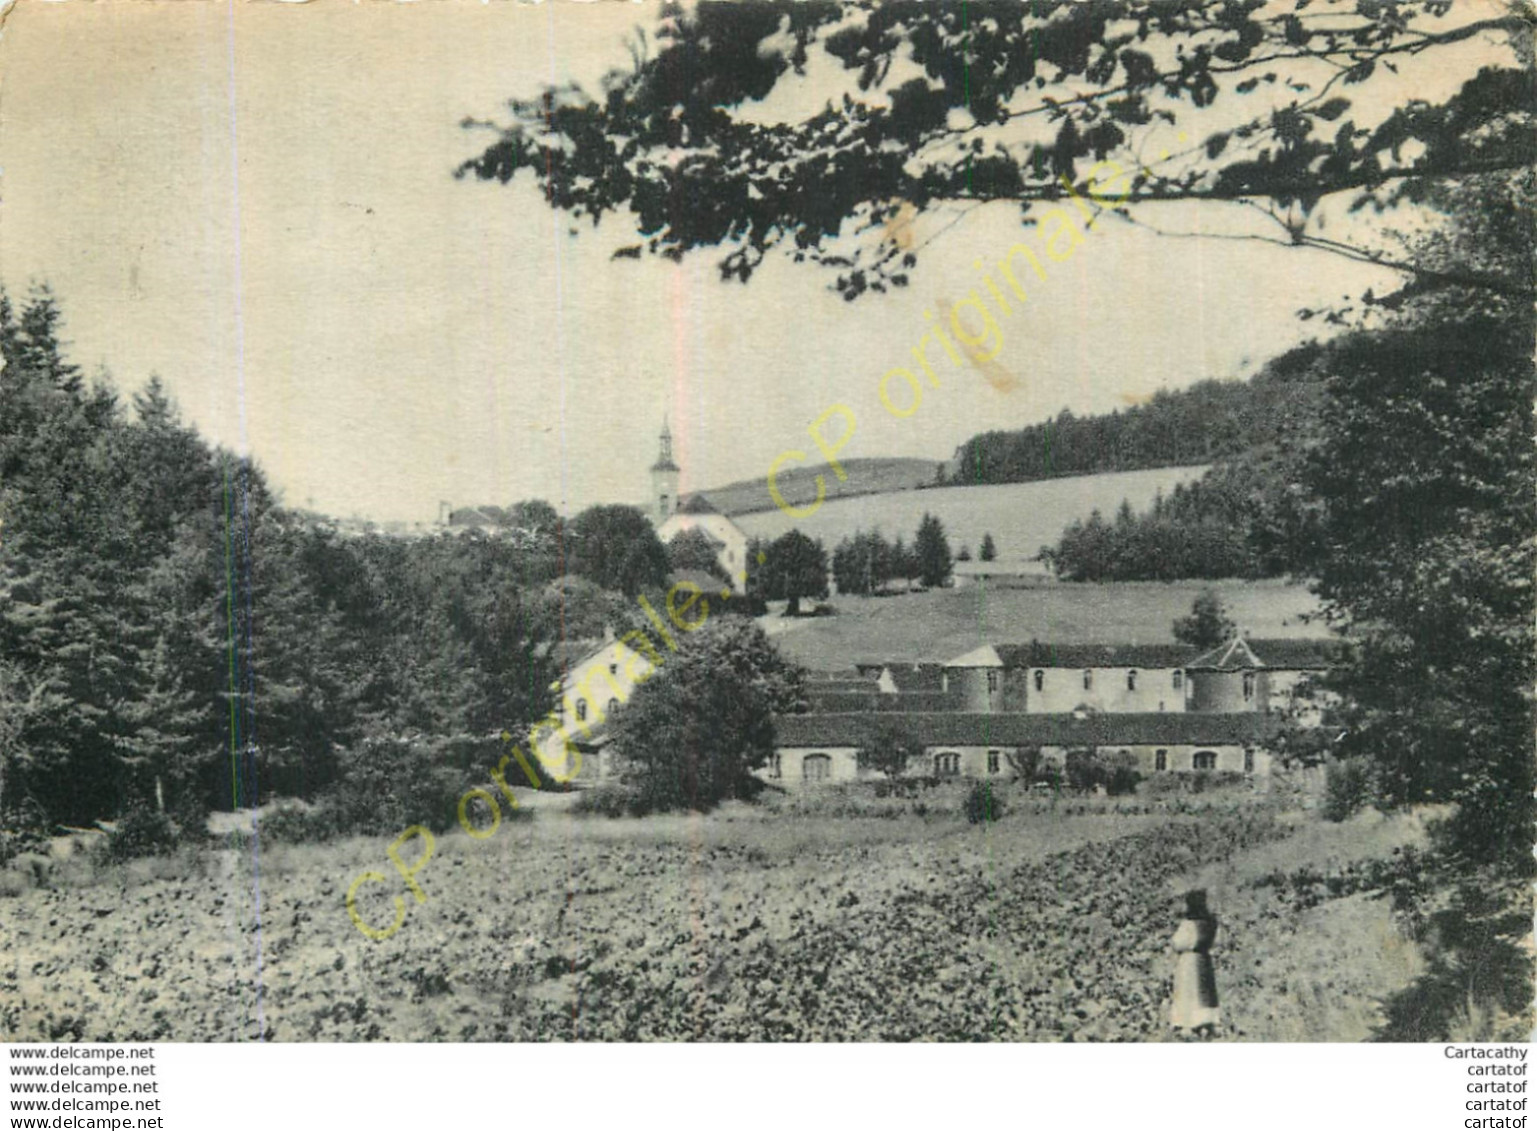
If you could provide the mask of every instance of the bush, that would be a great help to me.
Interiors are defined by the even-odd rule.
[[[1122,752],[1102,761],[1100,768],[1100,779],[1110,797],[1133,794],[1142,778],[1136,758],[1128,752]]]
[[[1080,749],[1070,751],[1066,754],[1063,766],[1063,774],[1066,786],[1076,792],[1090,792],[1099,780],[1099,767],[1092,751]]]
[[[343,755],[341,779],[320,797],[321,806],[334,814],[336,833],[395,836],[408,827],[419,824],[439,833],[457,822],[457,803],[465,790],[485,780],[485,764],[473,770],[451,763],[447,748],[422,739],[391,736],[368,738],[356,749]],[[486,765],[497,765],[492,759]]]
[[[645,815],[651,810],[639,792],[616,785],[607,784],[584,790],[579,793],[573,806],[573,812],[591,814],[611,818]]]
[[[46,845],[46,837],[39,833],[28,829],[0,829],[0,866],[7,864],[22,853],[37,851]]]
[[[257,835],[268,842],[293,844],[322,842],[333,839],[341,833],[339,813],[334,805],[326,803],[313,805],[294,799],[286,799],[276,803],[254,817]]]
[[[1002,814],[1004,807],[991,782],[980,781],[973,784],[966,797],[963,806],[963,811],[969,823],[974,824],[996,821]]]
[[[167,815],[147,807],[135,807],[122,816],[108,838],[107,856],[116,861],[146,856],[164,854],[174,850],[181,840],[181,830]]]
[[[1326,771],[1325,792],[1322,814],[1326,820],[1337,822],[1343,821],[1364,807],[1372,798],[1370,768],[1364,760],[1359,758],[1345,758],[1329,764]]]

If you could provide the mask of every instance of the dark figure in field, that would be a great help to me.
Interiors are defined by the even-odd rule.
[[[1217,929],[1217,922],[1207,906],[1205,890],[1187,891],[1185,914],[1171,941],[1176,956],[1170,1023],[1175,1029],[1203,1037],[1212,1037],[1220,1021],[1214,966],[1210,951]]]

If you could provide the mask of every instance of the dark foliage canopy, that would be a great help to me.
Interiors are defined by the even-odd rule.
[[[643,590],[665,588],[670,568],[667,551],[658,538],[650,521],[637,508],[623,505],[596,505],[574,516],[567,528],[566,539],[569,571],[587,578],[603,588],[634,596]]]
[[[629,67],[610,72],[597,96],[566,86],[512,102],[510,123],[466,122],[498,136],[459,173],[506,183],[526,169],[552,206],[592,221],[625,210],[643,242],[620,252],[679,258],[696,247],[721,248],[721,276],[745,281],[772,249],[833,268],[845,297],[906,283],[920,248],[888,235],[916,213],[960,210],[997,200],[1029,206],[1099,185],[1106,207],[1131,220],[1131,208],[1144,200],[1258,203],[1273,225],[1266,239],[1399,266],[1415,288],[1467,283],[1530,296],[1531,280],[1455,259],[1437,267],[1396,258],[1384,248],[1341,241],[1316,220],[1321,200],[1339,195],[1354,207],[1382,207],[1419,194],[1426,179],[1524,168],[1534,163],[1533,75],[1519,64],[1530,29],[1517,8],[1430,0],[1304,0],[1288,5],[1246,0],[1207,4],[1109,0],[799,3],[664,5],[654,39],[638,30]],[[809,72],[843,74],[845,89],[804,119],[774,120],[754,106]],[[1382,93],[1404,69],[1429,59],[1461,81],[1442,101],[1410,100]],[[1456,50],[1470,41],[1491,45],[1479,66]],[[1178,151],[1147,165],[1142,154]]]
[[[641,685],[613,722],[613,743],[623,763],[623,777],[645,808],[708,810],[725,799],[749,796],[754,782],[752,771],[766,764],[774,748],[773,715],[806,710],[802,672],[783,659],[756,623],[741,617],[715,618],[682,639],[677,654],[669,654],[660,670]]]

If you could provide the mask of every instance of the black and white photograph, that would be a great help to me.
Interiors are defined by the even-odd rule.
[[[1231,1044],[1525,1044],[1533,1033],[1534,341],[1535,9],[1504,0],[766,0],[304,3],[14,0],[0,25],[0,1033],[7,1047],[257,1044],[1159,1044],[1192,1074]],[[1447,1127],[1521,1127],[1495,1060],[1447,1086]],[[859,1086],[905,1086],[869,1058]]]

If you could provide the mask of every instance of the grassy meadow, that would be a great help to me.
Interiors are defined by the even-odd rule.
[[[1040,798],[1003,786],[1004,817],[991,826],[966,823],[956,786],[940,786],[901,801],[853,787],[767,797],[705,815],[606,820],[546,804],[480,842],[455,829],[417,875],[428,901],[414,904],[387,864],[385,838],[254,848],[237,834],[175,855],[110,865],[81,854],[69,859],[20,858],[0,878],[0,1040],[172,1040],[681,1040],[1164,1040],[1172,962],[1169,944],[1186,884],[1205,884],[1222,925],[1216,956],[1227,1040],[1364,1040],[1425,969],[1425,958],[1373,872],[1409,861],[1425,830],[1413,815],[1329,824],[1273,793],[1225,792],[1170,798]],[[343,909],[348,883],[365,869],[387,873],[393,882],[363,886],[358,909],[371,923],[390,924],[395,894],[407,895],[405,925],[383,942],[364,938]]]
[[[925,511],[941,518],[954,552],[967,545],[976,554],[984,533],[992,532],[1001,558],[1033,558],[1043,545],[1055,545],[1069,522],[1086,518],[1097,508],[1109,519],[1126,499],[1138,513],[1149,508],[1158,492],[1171,493],[1177,484],[1195,481],[1207,470],[1203,465],[1060,478],[1026,483],[891,491],[828,500],[811,515],[799,519],[776,508],[755,513],[733,515],[733,520],[749,536],[773,539],[796,527],[812,538],[822,539],[829,552],[845,536],[860,530],[879,530],[890,540],[900,535],[910,542]],[[837,484],[833,476],[823,475],[830,492]]]
[[[1166,582],[1063,583],[1027,588],[966,587],[872,597],[838,596],[832,600],[838,615],[818,618],[766,618],[763,622],[783,654],[812,669],[835,670],[863,661],[938,661],[954,658],[985,643],[1022,643],[1034,639],[1059,642],[1157,643],[1170,641],[1172,621],[1189,613],[1192,600],[1206,587],[1217,591],[1235,623],[1253,637],[1325,636],[1323,623],[1308,617],[1318,611],[1317,602],[1303,586],[1285,582],[1228,580],[1215,582]]]

